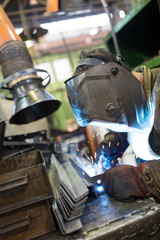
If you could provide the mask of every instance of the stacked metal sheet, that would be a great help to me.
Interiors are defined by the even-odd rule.
[[[88,191],[87,187],[79,176],[74,168],[68,159],[65,156],[65,161],[63,161],[59,162],[54,155],[52,155],[51,160],[51,165],[49,173],[50,182],[52,183],[53,193],[54,191],[54,201],[52,207],[58,223],[61,230],[62,234],[68,234],[72,232],[76,231],[82,228],[82,223],[81,225],[80,217],[85,207],[85,203],[87,199]]]
[[[56,229],[55,223],[52,212],[51,203],[53,200],[53,195],[52,188],[48,176],[47,170],[44,163],[44,158],[39,150],[35,150],[24,154],[20,154],[14,157],[9,158],[5,160],[0,160],[0,239],[7,240],[28,240],[43,235]]]

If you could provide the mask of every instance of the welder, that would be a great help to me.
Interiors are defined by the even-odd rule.
[[[154,197],[157,202],[160,202],[160,112],[160,108],[159,104],[160,98],[159,94],[160,86],[160,68],[149,69],[144,66],[140,67],[132,72],[129,67],[124,64],[124,59],[120,56],[116,56],[108,52],[104,49],[99,48],[88,52],[82,51],[80,55],[80,61],[72,77],[65,82],[67,90],[68,98],[78,124],[83,127],[87,125],[92,125],[105,127],[111,131],[105,135],[104,141],[100,144],[97,154],[99,156],[105,144],[105,153],[107,158],[111,160],[121,156],[129,144],[138,158],[139,157],[147,161],[136,166],[126,165],[113,166],[104,172],[103,177],[103,185],[107,194],[121,201],[130,201],[139,198]]]

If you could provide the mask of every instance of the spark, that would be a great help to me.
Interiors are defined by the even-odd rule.
[[[93,159],[92,155],[90,158],[93,165],[94,162]]]
[[[83,164],[86,165],[87,165],[87,163],[83,161]]]
[[[101,184],[101,180],[99,178],[97,181],[97,184]]]
[[[86,156],[88,160],[90,160],[89,156],[86,154],[84,155]],[[85,162],[85,164],[86,164],[86,163]]]

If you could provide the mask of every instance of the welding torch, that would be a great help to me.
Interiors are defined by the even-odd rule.
[[[129,145],[127,139],[127,133],[119,133],[111,131],[109,131],[104,137],[103,141],[100,143],[96,152],[96,156],[95,163],[100,163],[104,169],[107,169],[112,168],[118,165],[118,158],[121,158],[124,152],[127,148]]]

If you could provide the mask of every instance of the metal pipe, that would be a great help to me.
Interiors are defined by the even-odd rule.
[[[55,99],[51,94],[47,93],[44,89],[50,81],[50,75],[46,70],[48,81],[45,85],[42,78],[38,76],[37,72],[44,72],[44,70],[34,69],[32,59],[27,48],[25,44],[21,39],[16,33],[14,27],[3,9],[0,4],[0,31],[1,35],[0,40],[0,63],[2,68],[2,72],[4,80],[0,85],[0,87],[5,89],[9,89],[15,101],[11,118],[10,117],[9,123],[14,124],[24,124],[35,121],[48,116],[58,109],[61,103],[61,102]]]
[[[2,5],[3,8],[6,12],[11,9],[13,5],[18,1],[16,0],[5,0]]]
[[[111,17],[110,12],[108,7],[108,3],[104,0],[101,0],[101,2],[105,11],[107,14],[108,15],[111,27],[112,35],[115,49],[117,54],[120,55],[121,55],[120,52],[120,51],[117,38],[115,32],[114,33],[114,28]]]
[[[46,0],[46,11],[49,13],[53,12],[57,12],[59,9],[59,1],[57,0]]]
[[[0,46],[9,41],[14,40],[20,40],[21,42],[21,39],[16,33],[13,25],[7,16],[1,5],[0,6],[0,36],[1,34],[0,39]]]

